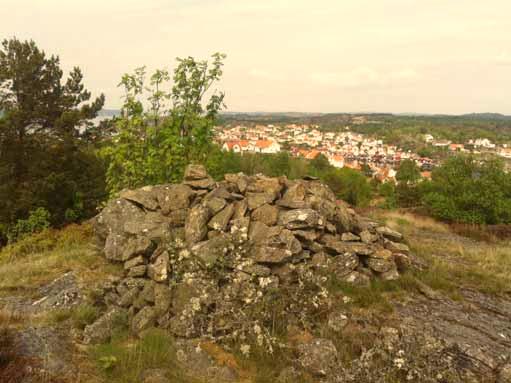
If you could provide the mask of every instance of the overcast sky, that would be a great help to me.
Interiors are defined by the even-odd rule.
[[[64,69],[79,65],[84,72],[87,87],[95,93],[104,92],[107,97],[106,107],[119,108],[121,91],[116,87],[122,74],[139,66],[173,68],[175,57],[190,56],[204,58],[217,51],[227,53],[224,79],[219,87],[225,91],[228,111],[247,111],[360,112],[364,111],[441,113],[496,112],[511,114],[511,0],[0,0],[0,36],[35,40],[46,52],[60,55]]]

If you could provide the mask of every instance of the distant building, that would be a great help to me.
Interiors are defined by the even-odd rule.
[[[344,158],[342,155],[336,154],[329,157],[329,163],[333,166],[337,168],[343,168],[344,166]]]
[[[261,153],[270,154],[274,154],[280,152],[280,145],[276,142],[272,140],[257,140],[255,144],[256,151]]]
[[[450,144],[449,146],[449,150],[452,151],[457,152],[461,152],[465,151],[464,145],[462,144]]]

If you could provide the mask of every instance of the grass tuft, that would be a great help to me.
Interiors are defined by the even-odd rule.
[[[117,383],[132,383],[139,382],[141,373],[148,369],[167,369],[169,373],[168,377],[170,381],[178,383],[190,382],[190,380],[185,378],[176,364],[176,354],[173,339],[168,333],[162,330],[153,329],[145,333],[142,338],[138,340],[129,338],[125,336],[119,336],[115,337],[108,343],[94,347],[91,352],[91,356],[95,360],[98,369],[108,382]]]

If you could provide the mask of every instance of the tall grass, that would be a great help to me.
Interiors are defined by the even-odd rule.
[[[168,333],[162,330],[153,329],[144,334],[142,338],[138,340],[128,338],[124,333],[115,337],[108,343],[97,346],[91,351],[91,356],[96,362],[97,368],[109,383],[136,383],[140,382],[140,376],[145,370],[152,369],[165,369],[168,373],[168,380],[177,383],[192,383],[192,380],[186,378],[177,366],[176,357],[176,352],[173,339]]]

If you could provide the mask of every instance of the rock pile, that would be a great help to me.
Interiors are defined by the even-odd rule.
[[[104,286],[103,295],[109,310],[99,321],[86,328],[85,335],[91,342],[103,340],[108,334],[108,324],[117,313],[125,312],[129,316],[132,329],[136,334],[152,326],[166,328],[177,337],[221,339],[251,339],[272,349],[275,326],[313,326],[313,317],[332,305],[328,287],[336,283],[367,284],[373,277],[392,281],[409,264],[408,249],[401,234],[362,217],[336,198],[329,188],[315,179],[289,180],[285,177],[271,178],[259,175],[228,174],[222,182],[215,182],[200,165],[188,166],[182,184],[162,185],[123,191],[118,199],[111,201],[95,219],[95,234],[108,260],[123,263],[126,276]]]

